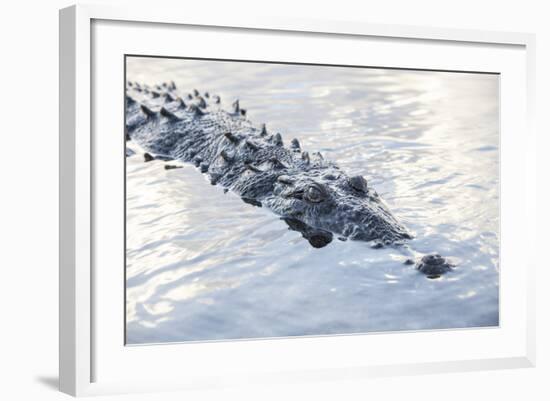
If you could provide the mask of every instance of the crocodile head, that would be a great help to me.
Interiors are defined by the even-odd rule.
[[[398,242],[412,237],[405,227],[399,223],[373,188],[368,187],[365,179],[361,176],[350,177],[338,171],[334,173],[324,173],[312,178],[311,174],[282,175],[277,178],[272,196],[265,200],[275,212],[287,218],[298,220],[314,228],[328,231],[355,240],[370,241],[377,240],[387,244]]]

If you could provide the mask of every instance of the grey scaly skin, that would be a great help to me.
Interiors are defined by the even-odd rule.
[[[362,176],[349,176],[335,164],[324,159],[320,153],[309,153],[302,150],[297,139],[293,139],[288,147],[284,146],[281,134],[269,132],[264,125],[256,126],[246,118],[246,111],[240,108],[238,100],[234,102],[230,111],[222,110],[220,96],[213,96],[207,93],[201,94],[196,90],[186,95],[180,94],[173,82],[152,87],[129,82],[126,91],[126,137],[136,142],[150,154],[148,159],[175,160],[192,163],[208,176],[213,185],[218,185],[237,194],[247,203],[268,208],[285,220],[291,229],[298,231],[315,247],[322,247],[332,240],[332,232],[342,239],[373,241],[379,246],[400,243],[413,237],[392,214],[377,193]]]

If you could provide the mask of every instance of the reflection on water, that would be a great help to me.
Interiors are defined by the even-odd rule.
[[[127,67],[127,79],[152,84],[173,79],[178,87],[218,93],[226,107],[238,96],[251,121],[282,133],[287,143],[296,136],[305,150],[322,152],[350,175],[364,175],[403,223],[416,235],[407,246],[371,249],[367,243],[333,240],[292,222],[282,220],[267,209],[245,204],[236,195],[211,185],[191,164],[179,169],[165,170],[161,161],[144,162],[139,152],[127,159],[127,342],[138,343],[349,333],[377,331],[491,326],[498,324],[499,193],[498,76],[490,75],[200,61],[130,58]],[[403,260],[432,252],[451,257],[458,268],[435,280],[429,280]],[[328,241],[328,246],[311,247],[311,240]]]
[[[321,229],[317,229],[308,225],[301,221],[291,218],[282,218],[290,229],[301,233],[303,238],[307,240],[313,248],[321,248],[328,245],[332,241],[333,237],[332,233]]]

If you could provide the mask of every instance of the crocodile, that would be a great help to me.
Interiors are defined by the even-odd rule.
[[[236,194],[251,205],[266,207],[285,221],[291,230],[299,231],[315,247],[322,247],[331,242],[334,234],[341,240],[371,241],[373,247],[398,244],[413,238],[412,234],[391,212],[374,188],[360,175],[349,176],[334,163],[325,159],[320,152],[303,151],[298,139],[293,139],[285,147],[282,134],[268,130],[265,124],[255,125],[247,117],[246,111],[236,99],[228,110],[223,108],[220,96],[194,90],[187,94],[178,90],[174,82],[151,86],[127,81],[125,99],[126,121],[125,128],[126,140],[136,141],[146,152],[145,160],[176,160],[193,164],[209,178],[210,182]]]

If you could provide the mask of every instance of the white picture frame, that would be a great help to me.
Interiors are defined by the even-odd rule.
[[[100,394],[208,388],[249,384],[301,382],[336,379],[358,379],[366,377],[535,366],[535,254],[527,233],[534,233],[536,221],[535,194],[535,134],[532,128],[532,113],[534,109],[534,36],[530,34],[370,24],[366,23],[263,18],[243,14],[240,19],[217,19],[202,15],[186,15],[184,11],[155,8],[114,8],[107,6],[79,5],[60,10],[60,390],[75,396]],[[382,41],[388,46],[401,41],[429,54],[429,46],[436,47],[441,57],[406,61],[407,52],[393,55],[380,51],[380,66],[390,66],[475,71],[478,64],[497,72],[504,71],[501,104],[503,139],[501,166],[502,188],[502,266],[501,313],[505,313],[500,328],[489,330],[455,330],[420,333],[379,334],[280,340],[238,341],[223,343],[125,347],[117,319],[123,311],[123,304],[111,315],[104,313],[106,304],[118,304],[117,292],[123,288],[117,277],[94,272],[109,253],[99,255],[94,243],[104,225],[99,220],[97,192],[103,193],[97,157],[103,144],[94,140],[94,126],[99,125],[94,98],[99,97],[112,108],[122,107],[122,94],[111,100],[92,84],[102,65],[95,56],[110,63],[107,52],[117,59],[125,40],[123,32],[131,29],[137,39],[142,29],[157,27],[147,33],[151,41],[135,39],[148,55],[155,43],[169,32],[187,27],[221,35],[243,32],[250,35],[262,33],[264,40],[275,42],[296,36],[306,41],[336,38],[352,46],[359,41]],[[201,357],[220,359],[219,369],[212,372],[197,365],[180,366],[186,378],[157,369],[148,371],[137,366],[158,366],[161,360],[171,369],[177,353],[184,353],[187,360],[198,362]],[[447,354],[438,349],[438,342],[469,342],[470,351],[455,345]],[[330,56],[344,58],[342,64],[350,63],[351,52],[344,45],[341,53]],[[399,358],[386,351],[391,343],[403,348]],[[168,52],[173,45],[168,39],[158,52]],[[432,343],[439,357],[429,351],[417,351]],[[521,182],[521,192],[510,186],[508,182]],[[459,63],[453,56],[462,52],[466,55]],[[118,162],[107,157],[105,163],[114,166]],[[102,35],[111,39],[108,50]],[[120,64],[112,67],[118,78]],[[97,301],[96,290],[105,295]],[[131,44],[132,51],[138,49],[138,44]],[[370,350],[365,353],[346,350]],[[246,367],[255,362],[254,370]],[[494,54],[484,56],[492,48]],[[521,240],[516,231],[524,233]]]

